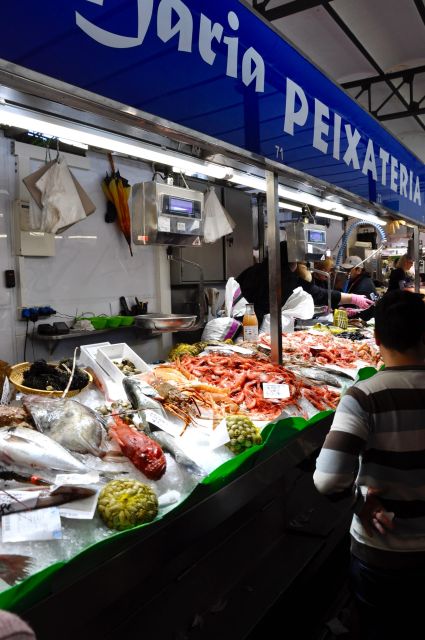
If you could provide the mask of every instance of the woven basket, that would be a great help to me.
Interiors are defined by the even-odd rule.
[[[24,372],[30,368],[31,364],[32,363],[26,362],[14,365],[10,369],[9,379],[18,390],[22,393],[40,395],[48,397],[60,397],[64,394],[62,390],[57,390],[51,391],[32,388],[22,385]],[[89,381],[87,385],[81,389],[73,390],[68,390],[67,397],[78,395],[82,391],[89,386],[93,379],[90,373],[86,372],[89,378]]]

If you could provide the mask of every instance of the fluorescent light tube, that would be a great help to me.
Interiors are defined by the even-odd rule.
[[[343,217],[341,216],[336,215],[328,213],[321,212],[317,212],[316,210],[315,215],[317,217],[324,218],[341,221],[343,220]]]
[[[302,207],[294,205],[284,202],[279,202],[279,209],[294,211],[302,213],[303,210]]]

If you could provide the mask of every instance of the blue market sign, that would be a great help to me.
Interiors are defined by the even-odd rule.
[[[15,0],[3,3],[0,54],[2,59],[153,114],[307,173],[420,222],[425,222],[425,166],[354,101],[264,23],[248,8],[236,0],[80,0]]]

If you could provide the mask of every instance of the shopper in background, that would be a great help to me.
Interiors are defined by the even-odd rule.
[[[317,460],[313,480],[319,492],[336,498],[352,493],[356,495],[351,531],[351,576],[353,591],[358,607],[362,629],[361,639],[423,638],[423,586],[425,581],[425,307],[420,295],[397,290],[386,294],[375,306],[375,336],[386,368],[370,378],[355,384],[341,397],[332,425]]]
[[[410,288],[413,290],[413,277],[408,273],[413,265],[413,258],[408,254],[401,256],[396,263],[396,268],[392,270],[390,274],[388,287],[387,291]]]
[[[250,266],[235,278],[240,286],[242,296],[250,303],[254,304],[254,308],[260,327],[265,314],[269,313],[269,283],[268,260],[267,257],[263,262]],[[314,302],[317,306],[328,305],[328,295],[326,290],[315,285],[311,280],[311,274],[309,273],[309,281],[304,277],[300,277],[299,273],[308,271],[306,266],[288,262],[287,241],[280,242],[282,290],[281,295],[281,306],[283,306],[295,289],[300,286],[313,297]],[[366,309],[373,303],[364,295],[350,294],[332,290],[331,295],[332,308],[336,308],[341,304],[352,304],[362,309]]]

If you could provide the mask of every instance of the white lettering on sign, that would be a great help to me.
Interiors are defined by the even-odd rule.
[[[314,103],[312,141],[312,146],[324,154],[328,153],[329,143],[332,143],[332,155],[337,160],[341,160],[341,152],[343,162],[366,175],[370,174],[375,181],[380,181],[383,186],[389,185],[392,190],[416,204],[421,206],[420,180],[400,162],[398,158],[391,155],[383,148],[375,148],[373,141],[365,136],[348,122],[344,122],[339,114],[332,112],[326,104],[315,98]],[[291,79],[287,77],[283,131],[293,137],[304,126],[310,126],[308,119],[310,113],[308,100],[304,89]],[[360,165],[359,152],[360,147],[367,146],[362,166]],[[341,137],[341,131],[345,131],[346,141]],[[333,125],[333,133],[330,138],[330,125]],[[345,149],[341,148],[344,143]]]
[[[254,85],[256,92],[263,93],[265,86],[265,64],[261,55],[252,47],[248,47],[245,51],[241,51],[237,34],[239,27],[239,19],[235,11],[229,11],[227,16],[226,35],[224,26],[219,23],[213,23],[208,17],[201,13],[199,27],[198,51],[201,58],[209,65],[214,65],[217,53],[224,50],[226,58],[226,75],[237,79],[241,68],[242,80],[245,86]],[[161,41],[166,43],[172,40],[177,40],[177,51],[187,53],[193,53],[194,18],[190,9],[182,0],[161,0],[158,5],[156,19],[156,34]],[[98,26],[79,13],[75,12],[77,26],[87,35],[98,43],[111,48],[130,48],[142,45],[153,20],[154,8],[153,0],[137,0],[137,35],[127,36],[111,32]],[[103,0],[87,0],[91,2],[103,6]]]
[[[256,49],[246,43],[241,48],[238,34],[241,21],[235,11],[229,11],[223,24],[213,21],[203,13],[195,16],[188,1],[178,0],[134,0],[137,13],[133,35],[122,35],[98,26],[76,11],[75,15],[76,25],[88,36],[103,46],[120,49],[142,46],[149,29],[154,29],[159,40],[165,44],[175,43],[178,52],[185,54],[197,54],[209,66],[215,65],[218,53],[225,59],[225,75],[231,78],[240,79],[246,87],[252,85],[257,93],[265,93],[266,72],[264,59]],[[324,102],[312,96],[314,113],[311,145],[323,154],[330,153],[331,146],[333,157],[365,175],[370,175],[373,179],[416,204],[422,206],[419,178],[396,158],[348,122],[343,121],[341,115],[333,111]],[[283,131],[292,137],[304,126],[310,127],[308,120],[310,109],[305,90],[290,78],[286,78],[286,90]],[[89,2],[105,9],[106,0],[86,0]],[[362,151],[365,147],[366,152],[361,166]],[[199,34],[196,41],[194,34]],[[284,159],[278,155],[277,160]],[[199,19],[199,24],[194,23]]]

